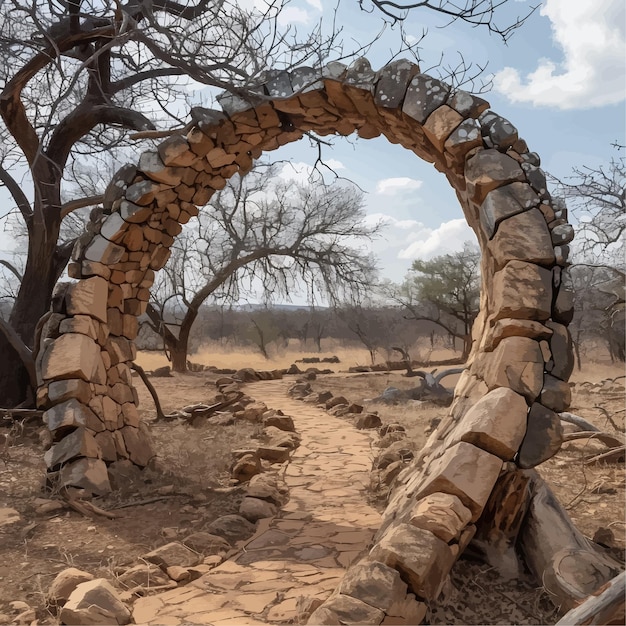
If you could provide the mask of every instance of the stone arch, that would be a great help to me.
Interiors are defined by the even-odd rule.
[[[102,212],[75,246],[68,273],[78,281],[57,291],[51,312],[44,318],[37,360],[38,400],[54,442],[45,459],[60,484],[81,486],[98,494],[110,490],[105,464],[126,458],[143,467],[152,457],[149,439],[139,420],[130,368],[135,355],[138,316],[145,311],[155,272],[165,265],[172,244],[184,225],[235,172],[246,173],[262,153],[301,138],[306,131],[371,138],[382,135],[431,163],[448,178],[482,249],[482,298],[467,369],[460,379],[449,415],[435,431],[417,463],[402,473],[382,529],[400,526],[417,504],[445,494],[458,503],[462,523],[448,543],[437,538],[431,549],[446,572],[466,543],[504,466],[533,467],[556,453],[562,440],[557,412],[567,408],[573,358],[567,326],[572,316],[572,296],[566,267],[569,241],[574,237],[565,208],[553,205],[537,155],[530,150],[511,123],[490,110],[486,100],[452,88],[406,61],[397,61],[375,72],[364,58],[349,67],[332,62],[319,71],[307,68],[269,74],[254,104],[225,93],[220,100],[223,111],[195,108],[187,131],[167,137],[154,151],[143,152],[137,164],[121,167],[106,191]],[[389,546],[379,546],[380,560],[389,563]],[[461,480],[471,467],[472,481]]]

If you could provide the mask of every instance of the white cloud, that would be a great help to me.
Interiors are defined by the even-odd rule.
[[[443,223],[436,229],[427,229],[412,232],[409,238],[411,242],[399,251],[398,256],[401,259],[413,260],[418,258],[427,260],[437,256],[461,250],[465,241],[475,241],[475,235],[464,219],[455,219]]]
[[[278,23],[282,26],[287,26],[294,23],[301,23],[306,24],[310,21],[312,16],[310,14],[307,10],[297,7],[287,6],[281,10],[278,16]]]
[[[324,160],[324,164],[333,170],[339,170],[346,169],[344,164],[340,161],[336,159],[330,159]]]
[[[625,28],[625,6],[623,0],[596,0],[592,2],[573,0],[546,0],[540,13],[551,21],[554,44],[562,50],[563,58],[561,62],[550,59],[539,59],[537,69],[523,78],[516,68],[506,67],[495,75],[494,88],[514,102],[526,102],[538,106],[549,106],[561,109],[590,108],[618,103],[624,100],[626,96],[624,75],[626,39]]]
[[[394,195],[408,191],[416,190],[422,187],[423,181],[414,179],[407,177],[398,177],[396,178],[389,178],[380,180],[377,184],[375,193],[383,195]]]
[[[316,10],[321,12],[322,10],[322,5],[321,0],[306,0],[306,3]]]

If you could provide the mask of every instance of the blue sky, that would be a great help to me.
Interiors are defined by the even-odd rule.
[[[614,153],[610,142],[625,142],[626,48],[626,10],[623,0],[544,0],[539,8],[505,45],[495,34],[457,22],[442,28],[446,20],[427,10],[412,10],[403,24],[408,37],[419,38],[424,28],[429,32],[421,44],[422,71],[437,64],[443,53],[444,63],[457,64],[459,51],[468,63],[487,65],[486,75],[493,74],[493,90],[483,96],[491,103],[492,109],[512,122],[533,151],[539,152],[544,170],[563,178],[576,166],[605,164]],[[411,153],[382,139],[332,138],[333,146],[324,149],[324,158],[341,176],[351,179],[366,192],[368,221],[382,220],[387,226],[380,240],[372,245],[385,278],[401,281],[415,258],[428,258],[460,248],[471,235],[455,197],[443,175]],[[380,14],[359,11],[357,0],[341,0],[336,21],[344,27],[345,43],[370,41],[381,28]],[[320,20],[331,21],[336,4],[327,0],[293,0],[280,19],[305,31]],[[300,169],[315,162],[317,152],[306,139],[271,153],[270,158],[290,160]],[[375,70],[383,66],[398,47],[398,30],[389,28],[366,55]],[[511,0],[505,5],[501,22],[528,11],[532,3],[525,0]],[[0,229],[0,255],[6,257],[12,243]],[[6,207],[6,194],[0,188],[0,199]],[[263,0],[243,0],[254,4]]]

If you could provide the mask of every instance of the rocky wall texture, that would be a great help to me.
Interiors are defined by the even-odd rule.
[[[333,62],[319,71],[307,68],[269,74],[253,105],[227,93],[220,100],[223,111],[192,109],[193,122],[186,135],[174,134],[140,157],[138,164],[121,167],[106,191],[104,205],[76,245],[69,273],[77,282],[61,286],[42,330],[37,363],[40,386],[38,399],[55,444],[45,455],[49,469],[60,485],[78,486],[99,494],[109,490],[106,465],[125,458],[145,466],[153,455],[147,432],[138,420],[137,399],[130,374],[138,316],[144,313],[155,274],[167,261],[170,247],[181,228],[234,173],[246,174],[260,154],[301,138],[306,131],[373,138],[382,135],[431,163],[447,177],[482,248],[482,284],[481,311],[474,327],[472,352],[450,411],[415,462],[400,475],[376,543],[365,563],[359,563],[389,583],[390,599],[400,583],[390,569],[399,573],[416,604],[435,598],[445,576],[474,533],[474,527],[501,472],[508,467],[532,468],[552,456],[560,446],[562,433],[557,413],[567,408],[573,358],[567,326],[572,317],[572,293],[567,267],[568,244],[574,236],[565,208],[552,202],[539,161],[511,123],[490,110],[486,101],[421,73],[419,67],[401,59],[375,72],[364,58],[347,67]],[[346,584],[311,617],[314,623],[331,623],[343,604],[363,603],[357,584]],[[374,624],[396,616],[398,609],[382,606],[367,618]]]

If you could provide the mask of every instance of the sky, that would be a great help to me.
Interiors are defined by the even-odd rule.
[[[443,55],[444,64],[457,64],[461,54],[466,63],[487,68],[482,76],[493,78],[493,89],[482,96],[491,103],[491,109],[511,121],[532,150],[540,155],[544,170],[562,179],[570,174],[573,167],[598,166],[616,155],[611,142],[625,143],[626,51],[626,6],[622,0],[546,0],[539,2],[508,0],[498,20],[503,23],[537,5],[541,5],[504,46],[500,38],[458,21],[450,24],[432,11],[417,9],[408,14],[403,25],[409,41],[418,41],[425,29],[428,33],[420,43],[422,72],[438,64]],[[365,193],[367,222],[386,224],[382,236],[371,245],[384,278],[401,282],[415,259],[427,259],[462,248],[464,241],[474,239],[452,190],[443,175],[411,153],[383,138],[364,140],[354,137],[332,139],[332,146],[323,148],[323,160],[339,175],[356,183]],[[293,0],[281,14],[280,21],[302,30],[312,28],[321,18],[326,25],[334,19],[342,26],[347,47],[370,41],[381,28],[380,13],[360,11],[357,0],[341,0],[338,8],[332,0]],[[306,138],[270,153],[272,159],[290,160],[300,176],[316,161],[317,151]],[[388,28],[366,54],[375,71],[386,64],[399,44],[398,28]],[[10,240],[0,229],[0,258],[7,257],[13,244]],[[10,201],[0,187],[0,200],[4,209]]]

